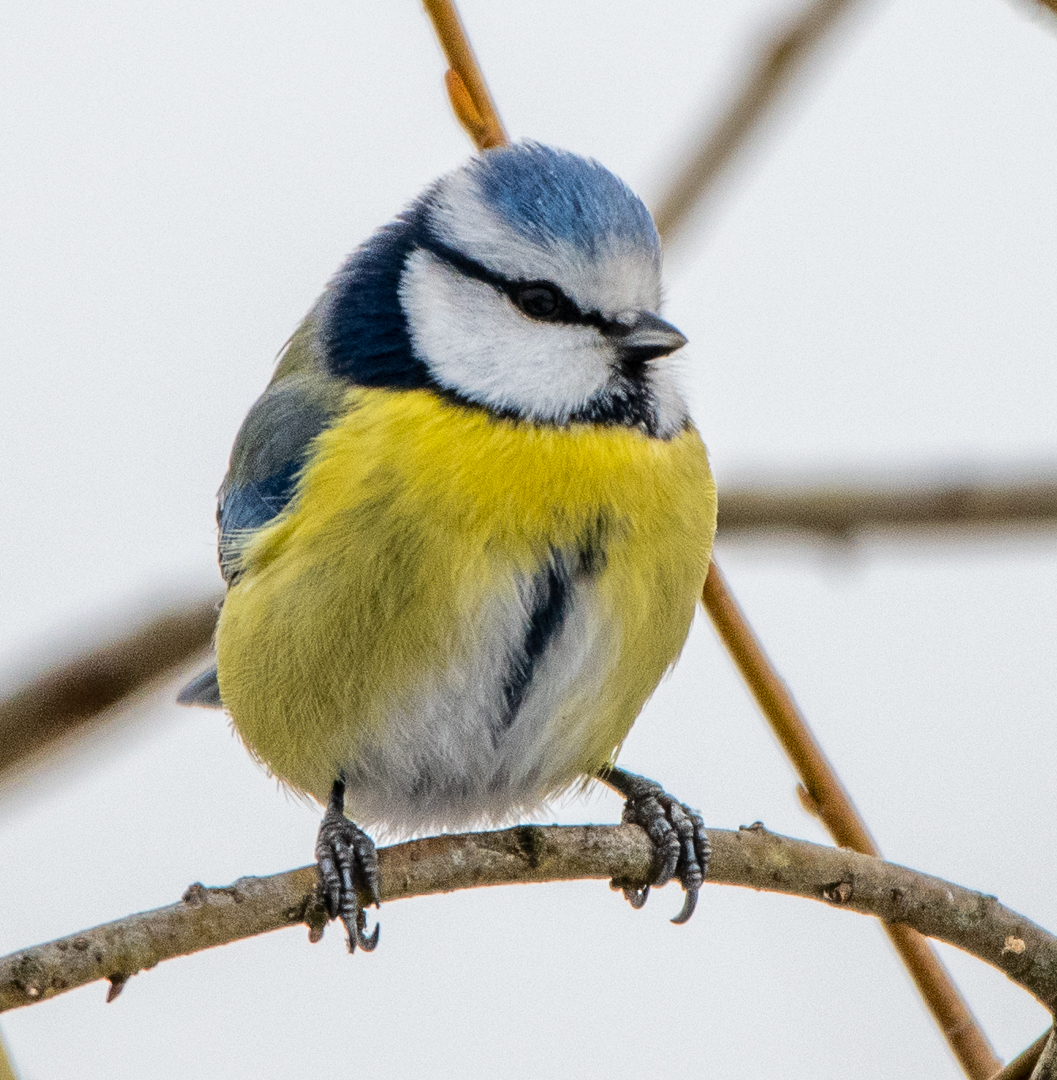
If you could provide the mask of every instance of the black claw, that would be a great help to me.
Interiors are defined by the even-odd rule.
[[[366,914],[364,910],[360,909],[356,925],[356,943],[364,952],[371,952],[376,948],[379,940],[380,930],[380,924],[376,923],[373,933],[369,937],[366,933]]]
[[[366,917],[360,897],[366,893],[369,904],[379,905],[379,879],[376,849],[370,837],[344,816],[345,784],[343,778],[336,781],[321,824],[316,845],[320,891],[329,919],[340,918],[346,929],[349,951],[353,953],[358,946],[369,953],[377,946],[379,934],[378,925],[370,936],[365,933]]]
[[[681,925],[689,921],[696,909],[699,892],[698,888],[686,889],[682,908],[678,915],[670,920],[674,925]]]
[[[662,886],[674,878],[679,881],[686,893],[681,911],[672,921],[675,925],[687,922],[694,912],[700,887],[707,872],[711,850],[701,815],[668,795],[658,784],[639,776],[614,768],[600,778],[626,798],[621,820],[627,824],[635,824],[644,829],[654,848],[654,862],[649,880],[644,886],[614,879],[610,886],[620,889],[633,908],[639,909],[645,904],[651,886]]]

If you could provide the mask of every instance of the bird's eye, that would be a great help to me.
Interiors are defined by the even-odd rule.
[[[535,319],[547,320],[556,318],[560,314],[562,296],[555,287],[545,284],[534,283],[519,286],[514,293],[513,298],[516,305],[525,314]]]

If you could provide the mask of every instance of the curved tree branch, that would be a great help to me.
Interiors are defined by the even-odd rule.
[[[991,897],[866,855],[775,835],[758,825],[736,831],[709,830],[714,854],[707,881],[805,897],[909,927],[962,949],[999,969],[1052,1011],[1057,1005],[1057,938]],[[222,889],[192,885],[178,904],[125,918],[78,934],[18,952],[0,960],[0,1011],[36,1003],[92,981],[110,980],[109,1001],[132,975],[165,960],[307,921],[314,939],[320,936],[315,867],[306,867],[264,878],[246,877]],[[387,901],[480,886],[614,877],[645,880],[653,853],[645,834],[635,826],[522,826],[502,831],[437,837],[393,846],[379,851],[383,899]]]

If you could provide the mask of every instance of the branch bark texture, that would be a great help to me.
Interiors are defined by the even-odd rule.
[[[990,1080],[1041,1080],[1033,1075],[1041,1057],[1052,1038],[1052,1029],[1046,1032],[994,1076]]]
[[[1002,971],[1052,1011],[1057,1007],[1057,938],[991,897],[859,853],[786,838],[756,826],[737,831],[709,830],[714,853],[707,881],[805,897],[909,927],[963,949]],[[263,878],[247,877],[221,889],[192,885],[178,904],[121,919],[73,936],[23,950],[0,960],[0,1011],[33,1004],[95,980],[109,980],[111,1001],[131,976],[162,961],[314,919],[316,870],[307,867]],[[521,827],[502,831],[431,838],[389,847],[379,852],[383,900],[388,901],[479,886],[614,877],[645,880],[653,853],[644,832],[633,826]]]

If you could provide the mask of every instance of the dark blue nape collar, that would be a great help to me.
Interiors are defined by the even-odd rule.
[[[330,301],[319,332],[329,373],[356,385],[408,389],[437,387],[427,367],[414,354],[405,314],[399,300],[399,285],[409,253],[416,248],[423,229],[423,207],[417,205],[378,232],[351,256],[332,284]]]

